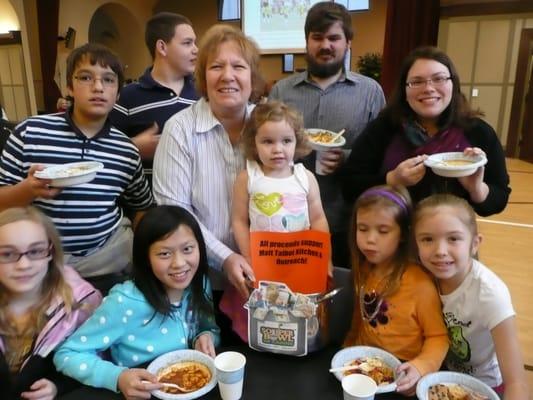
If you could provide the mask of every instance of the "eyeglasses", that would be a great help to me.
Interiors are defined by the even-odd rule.
[[[23,257],[21,256],[26,256],[29,260],[34,261],[43,259],[50,256],[52,249],[52,245],[46,247],[39,247],[31,249],[25,252],[20,252],[13,250],[5,249],[7,250],[0,250],[0,264],[15,263],[19,261]]]
[[[115,75],[106,75],[98,78],[90,74],[81,74],[73,77],[81,84],[88,86],[93,86],[99,79],[103,87],[113,87],[117,85],[118,79]]]
[[[435,87],[440,87],[445,85],[447,81],[452,79],[451,76],[445,77],[447,76],[438,76],[428,79],[415,79],[411,81],[406,81],[406,86],[409,88],[420,88],[424,87],[428,84],[430,84]]]

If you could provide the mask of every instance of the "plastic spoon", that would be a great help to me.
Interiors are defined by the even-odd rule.
[[[347,366],[338,367],[329,369],[329,372],[333,373],[338,372],[342,372],[360,368],[360,366],[358,365],[345,365]]]
[[[196,389],[190,389],[184,388],[178,385],[178,384],[163,382],[159,382],[157,383],[161,383],[164,387],[173,388],[185,393],[191,392],[195,390]],[[152,383],[152,382],[145,380],[143,380],[142,383]]]
[[[340,292],[343,288],[344,287],[339,287],[320,295],[317,298],[316,303],[319,303],[323,301],[327,300],[331,298]]]
[[[342,129],[342,130],[338,132],[338,133],[333,136],[329,142],[330,143],[335,143],[335,142],[338,138],[344,134],[345,130],[346,129]]]

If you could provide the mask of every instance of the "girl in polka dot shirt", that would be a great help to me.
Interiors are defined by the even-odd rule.
[[[54,398],[72,387],[72,381],[56,371],[52,359],[52,353],[75,329],[85,321],[101,301],[101,294],[72,269],[63,265],[63,256],[59,235],[51,220],[33,206],[7,209],[0,213],[0,392],[5,399],[33,399],[46,400]]]
[[[60,347],[54,358],[57,369],[87,385],[121,392],[128,398],[149,398],[152,390],[161,388],[156,377],[141,367],[162,354],[179,349],[194,348],[211,356],[215,355],[215,347],[219,341],[219,330],[214,319],[211,290],[207,275],[207,258],[205,245],[199,225],[193,216],[183,208],[175,206],[159,206],[148,211],[141,220],[135,231],[133,246],[133,261],[132,280],[114,286],[91,318]],[[109,361],[98,356],[102,351],[109,351]]]

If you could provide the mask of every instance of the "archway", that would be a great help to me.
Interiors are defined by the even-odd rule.
[[[2,60],[0,71],[0,103],[8,118],[13,121],[20,121],[29,116],[31,112],[29,89],[29,79],[26,75],[26,62],[21,33],[21,19],[14,4],[8,0],[0,0],[0,60]]]
[[[125,7],[119,4],[113,3],[108,3],[98,8],[93,15],[90,22],[88,38],[90,42],[102,44],[110,48],[119,56],[125,67],[125,75],[126,79],[135,79],[141,75],[146,66],[138,61],[145,60],[145,57],[140,57],[140,52],[146,52],[143,35],[144,29],[139,23],[132,13]]]

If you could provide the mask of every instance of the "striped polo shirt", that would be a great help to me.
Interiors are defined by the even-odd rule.
[[[119,98],[110,114],[110,118],[113,125],[130,137],[133,137],[150,126],[156,121],[161,133],[165,123],[171,116],[195,103],[198,98],[192,77],[187,75],[184,79],[184,84],[180,94],[176,93],[171,89],[158,83],[151,75],[152,68],[150,67],[144,73],[138,81],[127,85],[121,90]],[[145,167],[151,168],[151,160],[144,163]]]
[[[7,142],[0,160],[0,185],[14,185],[25,179],[32,164],[60,164],[83,161],[97,161],[103,163],[104,167],[91,182],[71,187],[65,187],[58,196],[52,199],[36,198],[32,204],[51,217],[60,233],[65,253],[81,256],[89,254],[103,245],[120,223],[123,214],[118,202],[120,198],[123,205],[134,210],[143,210],[149,208],[154,201],[140,161],[140,156],[136,147],[127,136],[113,127],[108,120],[100,132],[88,139],[73,123],[68,113],[30,117],[17,126]]]

